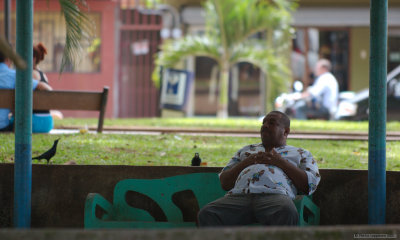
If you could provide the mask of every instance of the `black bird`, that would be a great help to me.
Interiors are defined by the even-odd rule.
[[[47,164],[49,164],[50,160],[56,153],[57,146],[58,142],[60,139],[56,139],[58,140],[55,140],[53,146],[47,151],[39,156],[32,158],[32,160],[36,160],[34,159],[41,161],[39,160],[45,159],[47,160]]]
[[[192,159],[191,164],[191,166],[200,166],[201,162],[201,158],[199,157],[199,153],[195,153],[195,155]]]

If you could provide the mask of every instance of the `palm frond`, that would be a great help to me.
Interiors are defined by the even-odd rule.
[[[71,63],[72,65],[76,65],[77,60],[80,59],[80,55],[82,51],[82,41],[89,38],[93,31],[94,25],[90,19],[82,12],[82,9],[87,7],[85,0],[59,0],[61,11],[64,17],[66,24],[66,38],[62,61],[61,63],[60,72],[61,74],[66,64]]]
[[[215,39],[209,38],[206,36],[190,36],[190,35],[181,39],[175,40],[166,41],[161,47],[161,51],[156,55],[156,67],[152,75],[152,79],[157,88],[159,84],[159,72],[161,66],[169,68],[173,67],[183,59],[189,56],[203,56],[211,58],[215,60],[220,64],[220,59],[219,59],[221,52],[219,41]]]
[[[26,62],[15,52],[6,39],[2,36],[0,36],[0,50],[3,55],[8,58],[12,60],[16,67],[20,69],[25,69],[26,67]]]
[[[258,32],[267,30],[268,29],[279,29],[283,31],[290,31],[291,27],[290,26],[292,20],[291,15],[297,5],[293,1],[281,0],[268,1],[250,0],[243,1],[241,0],[225,0],[223,1],[216,0],[212,1],[208,1],[205,5],[206,13],[207,17],[206,24],[209,34],[214,34],[221,35],[221,38],[226,39],[227,48],[231,46],[246,40],[249,37]]]
[[[288,67],[288,63],[286,58],[281,54],[276,54],[276,49],[270,48],[267,49],[265,46],[265,41],[257,40],[251,40],[238,45],[234,48],[232,56],[230,60],[231,65],[238,62],[248,62],[256,66],[261,69],[265,73],[267,73],[270,78],[272,90],[271,93],[271,100],[275,99],[281,92],[286,92],[289,84],[290,76],[290,71]]]
[[[220,54],[220,45],[218,40],[210,38],[205,36],[201,37],[197,36],[192,36],[188,36],[177,40],[172,40],[167,42],[161,46],[161,54],[157,60],[157,64],[163,65],[167,67],[172,67],[182,59],[188,56],[206,56],[214,59],[218,61]]]

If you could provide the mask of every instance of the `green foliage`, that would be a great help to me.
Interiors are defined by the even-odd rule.
[[[80,55],[82,48],[82,41],[89,38],[93,30],[94,25],[86,15],[82,12],[82,8],[86,8],[86,0],[59,0],[61,11],[64,16],[66,24],[66,42],[63,55],[61,65],[60,72],[61,74],[66,64],[70,63],[74,65],[76,63],[76,59],[80,59]],[[24,69],[26,64],[23,59],[18,56],[9,45],[6,40],[2,37],[0,40],[0,50],[9,58],[14,62],[19,69]]]
[[[213,59],[218,60],[219,54],[219,50],[220,46],[212,39],[206,37],[194,36],[189,35],[177,41],[171,40],[166,40],[161,47],[161,51],[158,53],[155,61],[156,67],[152,74],[153,83],[156,87],[160,87],[160,72],[161,66],[168,68],[174,67],[183,57],[192,56],[204,56],[209,57]]]
[[[249,0],[245,1],[235,0],[226,0],[222,1],[216,0],[205,1],[206,19],[206,34],[213,36],[217,39],[220,39],[223,48],[227,47],[228,48],[247,41],[249,37],[250,37],[256,33],[271,29],[276,30],[288,31],[290,27],[291,16],[290,12],[294,10],[295,5],[290,1],[283,0],[269,1]]]
[[[87,8],[85,0],[59,0],[61,11],[64,16],[66,24],[66,41],[61,64],[60,72],[61,74],[65,66],[69,63],[75,65],[80,56],[82,49],[82,40],[88,40],[90,35],[92,35],[93,31],[94,25],[91,21],[82,11],[82,9]]]
[[[202,36],[187,36],[181,39],[175,40],[165,41],[161,48],[162,51],[156,56],[156,68],[152,77],[157,87],[159,84],[159,74],[160,66],[173,67],[183,59],[189,56],[205,56],[214,59],[217,63],[221,72],[220,77],[220,81],[225,81],[220,86],[220,93],[225,93],[226,96],[220,96],[219,105],[219,109],[226,109],[228,83],[222,76],[226,76],[232,66],[237,63],[246,61],[255,65],[268,74],[273,86],[273,97],[277,96],[280,92],[285,91],[287,86],[286,82],[289,78],[289,72],[284,53],[290,45],[291,27],[290,28],[291,12],[295,9],[295,5],[292,1],[280,0],[268,1],[248,0],[244,1],[240,0],[207,0],[204,5],[206,16],[205,34]],[[258,40],[252,38],[255,33],[270,31],[274,34],[274,41],[268,47],[266,41]]]
[[[157,8],[156,7],[157,5],[162,3],[162,1],[160,0],[144,0],[144,4],[146,8],[151,9]]]
[[[172,67],[182,59],[182,57],[189,56],[204,56],[212,58],[218,60],[220,56],[220,45],[213,38],[187,35],[187,36],[178,40],[166,40],[164,44],[161,47],[161,51],[156,61],[157,65],[161,65],[167,67]]]

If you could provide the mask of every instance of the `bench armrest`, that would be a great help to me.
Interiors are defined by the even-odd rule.
[[[99,194],[95,193],[89,193],[87,197],[85,202],[84,217],[84,227],[87,228],[98,228],[99,226],[99,222],[102,222],[102,218],[103,219],[108,219],[112,217],[113,209],[112,204]],[[96,213],[96,207],[98,206],[104,210],[105,212],[101,219],[97,218]]]
[[[299,216],[299,226],[319,225],[320,215],[320,210],[312,201],[310,196],[302,195],[298,195],[294,201],[294,203],[297,209]]]

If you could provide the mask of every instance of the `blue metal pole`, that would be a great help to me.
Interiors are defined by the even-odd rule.
[[[369,106],[369,152],[368,175],[368,220],[369,224],[385,224],[386,198],[386,108],[387,96],[386,92],[387,64],[387,18],[388,4],[387,0],[370,0],[370,63]]]
[[[32,161],[31,163],[32,154],[31,150],[32,144],[32,60],[33,50],[32,42],[33,20],[33,0],[17,0],[16,9],[16,16],[17,20],[16,25],[17,43],[16,47],[17,53],[27,62],[27,67],[23,70],[17,69],[16,75],[15,116],[15,154],[14,177],[14,227],[19,228],[29,228],[31,223],[31,204],[32,170]]]

